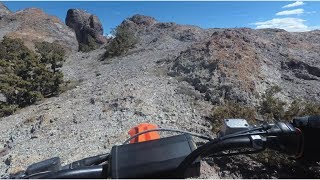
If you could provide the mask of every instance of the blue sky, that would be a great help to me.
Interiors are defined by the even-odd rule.
[[[281,28],[290,31],[306,31],[314,29],[320,29],[320,2],[284,1],[272,1],[266,2],[260,1],[251,1],[243,2],[237,1],[233,2],[227,1],[223,2],[219,1],[207,2],[192,2],[188,1],[182,2],[170,2],[166,1],[158,2],[148,2],[144,1],[136,2],[126,2],[122,1],[104,2],[99,1],[93,2],[88,2],[82,1],[78,2],[46,1],[24,1],[20,2],[12,1],[3,2],[10,10],[15,11],[30,7],[38,7],[51,15],[55,15],[64,21],[68,8],[78,8],[83,9],[98,16],[102,22],[106,35],[113,28],[118,25],[126,18],[136,14],[141,14],[151,16],[162,22],[175,22],[179,24],[190,24],[205,28],[247,27],[254,28]]]

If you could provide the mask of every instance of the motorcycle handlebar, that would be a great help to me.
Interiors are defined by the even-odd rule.
[[[54,172],[48,172],[48,173],[32,175],[24,178],[33,179],[102,179],[107,177],[106,170],[107,166],[97,165],[96,166],[82,167],[75,169],[66,169]]]
[[[309,117],[294,118],[291,124],[278,122],[274,124],[268,129],[264,131],[264,133],[259,130],[254,133],[235,134],[235,136],[231,136],[227,138],[217,138],[199,147],[187,156],[176,169],[178,178],[183,177],[186,169],[199,157],[209,156],[216,153],[228,150],[251,148],[258,150],[263,150],[266,148],[274,149],[290,155],[298,155],[298,159],[311,160],[320,160],[319,154],[320,150],[319,146],[315,144],[314,138],[319,137],[320,133],[319,129],[320,127],[320,116],[307,116]],[[50,172],[40,175],[30,176],[26,178],[51,178],[49,179],[58,178],[60,179],[65,178],[75,178],[79,179],[86,178],[106,178],[110,177],[110,168],[108,164],[103,165],[85,167],[81,167],[76,169],[66,169],[55,172]],[[259,138],[255,139],[259,133],[260,134]]]
[[[320,147],[317,140],[316,140],[320,135],[320,115],[313,115],[315,116],[310,116],[300,117],[294,118],[292,122],[293,126],[301,130],[302,134],[303,140],[302,148],[303,150],[299,158],[297,159],[299,160],[307,162],[315,162],[320,160]]]
[[[185,172],[189,165],[193,163],[197,158],[202,156],[203,157],[222,151],[235,149],[244,148],[252,148],[251,138],[243,136],[245,137],[238,137],[227,139],[222,141],[216,140],[214,140],[198,148],[188,155],[181,163],[177,169],[177,173],[178,173],[180,177],[183,177]]]
[[[192,164],[193,161],[201,155],[206,156],[217,152],[234,149],[244,148],[248,148],[252,147],[251,139],[248,137],[237,137],[219,141],[216,140],[202,146],[197,149],[187,156],[177,169],[176,172],[177,178],[183,178],[184,176],[185,169],[187,169],[188,165]],[[110,177],[108,168],[108,164],[102,166],[100,165],[85,167],[74,169],[66,169],[55,172],[48,172],[48,173],[36,176],[30,176],[26,178],[55,179],[69,179],[73,178],[80,179],[95,179],[106,178]]]
[[[304,128],[320,128],[320,115],[316,115],[312,116],[298,117],[297,117],[293,119],[292,123],[295,127]]]

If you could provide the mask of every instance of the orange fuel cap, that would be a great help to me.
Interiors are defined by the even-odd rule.
[[[143,134],[142,134],[135,138],[131,140],[130,139],[130,143],[144,142],[144,141],[155,140],[160,138],[160,136],[158,132],[156,131],[152,131],[154,132],[150,132]],[[138,133],[148,130],[154,129],[158,129],[158,126],[153,124],[146,123],[142,123],[130,129],[129,132],[128,132],[131,137]]]

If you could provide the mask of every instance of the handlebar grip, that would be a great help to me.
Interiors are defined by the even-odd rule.
[[[299,158],[300,159],[306,161],[312,162],[320,160],[320,148],[319,141],[316,139],[320,137],[320,115],[313,115],[315,116],[310,116],[300,117],[294,118],[292,123],[296,128],[300,129],[303,135],[303,152]]]
[[[307,127],[312,128],[320,128],[320,115],[316,115],[312,116],[298,117],[293,119],[293,125],[298,128],[304,127],[303,128]]]

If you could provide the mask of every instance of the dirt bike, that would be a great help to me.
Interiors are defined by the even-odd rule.
[[[83,178],[158,178],[181,178],[198,177],[200,174],[200,159],[208,156],[213,157],[258,153],[268,148],[287,155],[297,160],[312,161],[320,161],[320,147],[316,139],[320,134],[320,116],[308,116],[304,117],[295,118],[290,122],[261,123],[260,125],[250,125],[245,119],[228,119],[224,120],[223,125],[216,138],[212,138],[208,136],[179,130],[158,128],[155,124],[141,124],[131,129],[129,133],[131,137],[121,145],[113,146],[110,153],[89,157],[61,167],[60,157],[56,157],[39,162],[31,165],[21,174],[15,177],[22,178],[43,178],[53,179],[74,178],[78,179]],[[159,131],[173,131],[183,134],[160,138]],[[201,138],[208,142],[204,143],[198,147],[195,143],[193,137]]]

